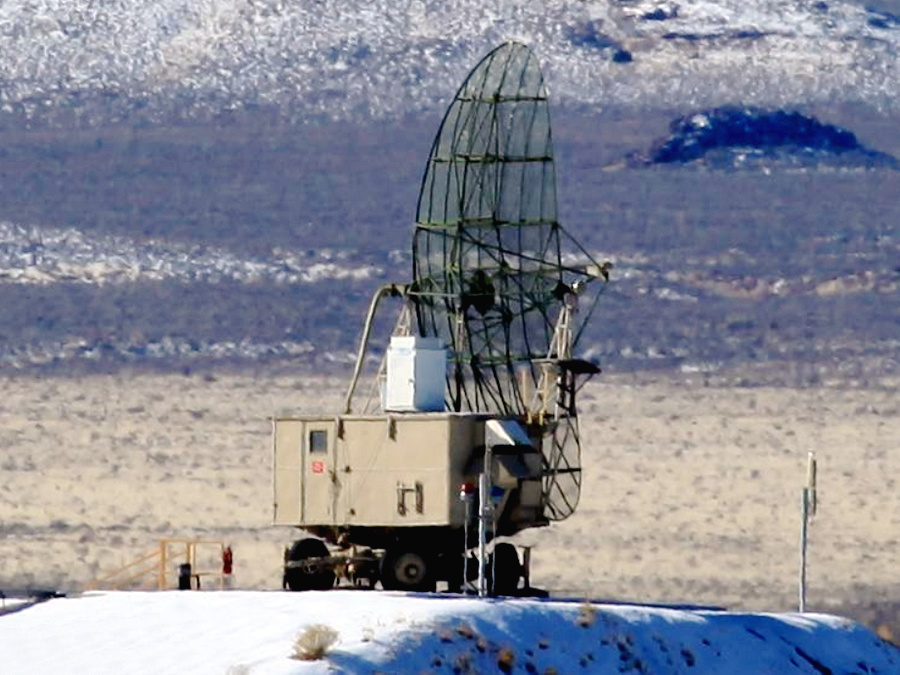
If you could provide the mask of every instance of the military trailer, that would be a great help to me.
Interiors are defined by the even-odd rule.
[[[385,589],[434,590],[437,581],[444,580],[452,590],[462,587],[464,534],[471,509],[459,495],[465,485],[475,486],[482,471],[485,446],[491,444],[495,469],[492,483],[498,512],[496,536],[509,536],[525,528],[548,524],[542,509],[542,458],[516,421],[495,419],[483,414],[443,412],[372,416],[356,415],[336,417],[312,416],[275,419],[275,524],[299,526],[338,547],[346,542],[365,548],[365,553],[323,562],[324,568],[315,570],[303,565],[309,558],[326,553],[324,547],[298,542],[289,553],[289,564],[285,579],[291,590],[330,587],[336,579],[327,567],[347,562],[349,579],[366,578],[370,586],[377,578]],[[502,571],[507,591],[515,590],[521,573],[516,564]]]

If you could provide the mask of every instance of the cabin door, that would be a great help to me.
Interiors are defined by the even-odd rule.
[[[334,523],[334,513],[337,488],[336,477],[334,424],[327,422],[308,422],[305,426],[305,430],[302,447],[304,480],[303,501],[303,523],[309,525],[326,525]]]

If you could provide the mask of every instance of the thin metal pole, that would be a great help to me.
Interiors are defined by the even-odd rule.
[[[466,595],[470,589],[468,578],[468,556],[469,534],[469,524],[472,517],[471,509],[472,503],[472,498],[470,493],[464,493],[464,500],[466,512],[464,524],[464,540],[462,554],[462,565],[463,565],[461,590]]]
[[[478,597],[485,597],[487,593],[486,572],[487,504],[488,504],[488,491],[487,486],[488,482],[485,469],[479,477],[479,560],[478,593]],[[487,461],[487,452],[485,458],[485,464]]]
[[[490,495],[493,480],[492,461],[492,449],[490,443],[486,443],[485,450],[483,471],[479,477],[479,589],[479,597],[486,597],[488,593],[488,587],[486,575],[488,528],[492,513],[492,505]]]
[[[801,520],[800,543],[799,595],[799,612],[804,613],[806,609],[806,581],[807,547],[807,533],[809,510],[809,489],[804,487],[801,493]]]
[[[798,607],[800,613],[804,613],[806,608],[807,555],[808,539],[808,528],[811,517],[815,515],[817,510],[817,464],[814,452],[809,452],[808,456],[806,485],[803,489],[801,495],[801,521],[800,544],[799,595]]]
[[[815,453],[809,451],[808,455],[807,478],[807,482],[806,486],[809,491],[808,500],[808,512],[810,518],[815,517],[817,510],[817,463]]]

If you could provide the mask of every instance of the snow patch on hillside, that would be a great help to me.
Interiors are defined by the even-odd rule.
[[[383,275],[382,268],[348,260],[348,253],[323,250],[297,253],[276,248],[268,258],[246,258],[216,247],[191,245],[158,240],[140,241],[123,237],[90,234],[74,228],[23,227],[9,222],[0,222],[0,283],[39,284],[70,282],[98,285],[150,281],[210,282],[231,281],[243,283],[267,282],[279,284],[315,283],[332,280],[360,281]]]

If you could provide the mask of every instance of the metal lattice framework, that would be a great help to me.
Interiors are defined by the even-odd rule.
[[[536,57],[526,46],[509,42],[493,50],[476,66],[457,93],[436,136],[421,187],[413,246],[413,280],[409,292],[421,335],[441,337],[449,348],[448,399],[452,410],[496,413],[525,418],[544,427],[545,489],[548,517],[563,518],[574,510],[580,487],[580,444],[574,400],[576,367],[571,367],[571,348],[579,332],[572,324],[576,290],[595,277],[600,268],[565,232],[557,220],[556,185],[547,90]],[[576,256],[564,258],[563,242],[576,246]],[[558,339],[561,328],[567,339]]]

